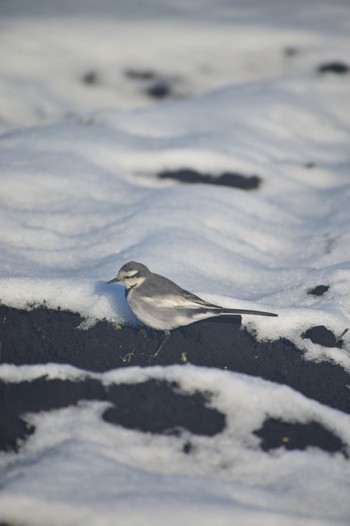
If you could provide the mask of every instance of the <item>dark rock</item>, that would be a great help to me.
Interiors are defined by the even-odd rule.
[[[332,432],[319,423],[314,421],[306,423],[292,423],[270,418],[266,420],[261,428],[253,433],[262,439],[260,446],[265,452],[277,448],[282,447],[288,450],[303,450],[309,447],[316,447],[320,449],[331,453],[340,452],[346,457],[348,457],[345,444]]]
[[[322,296],[323,294],[329,290],[330,286],[328,285],[319,285],[309,290],[306,292],[310,295],[318,296]]]
[[[333,61],[335,62],[330,62],[322,64],[318,66],[317,71],[322,74],[326,73],[345,74],[349,73],[349,69],[350,69],[348,65],[342,62],[338,61]]]
[[[220,175],[216,176],[209,174],[202,174],[196,171],[196,170],[184,168],[185,169],[171,170],[167,170],[163,171],[158,174],[158,179],[171,179],[183,183],[195,184],[198,183],[232,187],[248,190],[257,189],[261,183],[261,179],[257,176],[247,176],[234,172],[225,172]]]

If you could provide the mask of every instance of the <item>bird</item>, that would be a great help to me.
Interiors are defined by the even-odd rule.
[[[171,330],[191,324],[200,320],[225,315],[252,315],[276,317],[275,313],[253,310],[226,308],[206,301],[179,286],[169,279],[152,272],[143,264],[134,261],[130,261],[121,267],[116,277],[106,283],[119,283],[124,284],[126,300],[131,310],[137,319],[146,326],[164,332],[169,335]]]

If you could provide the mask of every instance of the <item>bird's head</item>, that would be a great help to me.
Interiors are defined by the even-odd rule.
[[[107,282],[108,284],[115,283],[120,283],[124,285],[127,290],[141,285],[150,273],[149,269],[143,264],[132,261],[133,262],[129,262],[122,266],[115,278]]]

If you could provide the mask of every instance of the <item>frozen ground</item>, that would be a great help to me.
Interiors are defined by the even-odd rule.
[[[0,190],[0,300],[4,304],[16,307],[38,304],[75,311],[88,318],[134,322],[118,287],[114,287],[118,302],[112,300],[110,287],[104,285],[126,261],[137,260],[205,298],[228,306],[278,311],[279,319],[242,319],[262,339],[290,338],[312,361],[331,360],[350,372],[350,335],[346,334],[343,349],[324,348],[300,337],[307,328],[323,324],[339,336],[350,324],[349,144],[350,132],[350,74],[320,73],[318,67],[336,61],[346,66],[350,51],[350,8],[347,1],[197,2],[178,4],[148,0],[135,4],[100,2],[60,2],[60,12],[53,2],[32,1],[30,5],[20,1],[2,2],[0,9]],[[176,437],[155,437],[100,422],[100,404],[87,404],[35,417],[37,430],[17,455],[1,454],[0,520],[22,524],[115,524],[115,516],[129,525],[201,522],[205,524],[232,524],[233,515],[239,525],[349,524],[350,461],[320,451],[263,453],[249,434],[270,414],[305,422],[316,417],[350,446],[349,416],[310,401],[288,388],[234,374],[189,367],[106,373],[100,377],[106,382],[137,381],[142,373],[167,379],[174,376],[189,392],[205,385],[218,396],[214,405],[223,405],[231,423],[220,438],[199,438],[198,455],[183,455]],[[261,177],[259,189],[249,191],[208,185],[187,185],[158,179],[159,172],[186,168],[214,175],[229,171]],[[1,379],[20,381],[40,374],[57,375],[55,365],[42,369],[0,366]],[[322,297],[307,294],[316,285],[330,286]],[[67,367],[59,369],[60,378],[81,374]]]

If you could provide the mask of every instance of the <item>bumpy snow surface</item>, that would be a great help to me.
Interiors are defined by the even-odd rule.
[[[325,347],[301,337],[310,327],[323,325],[338,337],[350,326],[350,98],[350,7],[348,1],[189,1],[144,0],[139,2],[6,0],[0,6],[0,303],[20,310],[41,306],[80,313],[88,328],[98,320],[135,325],[136,321],[127,306],[121,286],[105,285],[126,261],[136,260],[210,301],[227,306],[278,312],[279,318],[243,318],[242,325],[260,341],[287,338],[303,352],[307,361],[331,363],[350,374],[350,335],[345,333],[342,347]],[[91,380],[108,389],[151,381],[173,385],[184,395],[209,393],[204,406],[225,416],[225,426],[211,435],[196,435],[187,430],[159,434],[116,426],[101,418],[109,403],[98,398],[22,417],[35,430],[16,451],[0,452],[0,522],[29,525],[178,525],[182,524],[268,526],[350,524],[350,415],[308,398],[289,387],[236,373],[186,364],[168,367],[133,368],[128,368],[90,374],[69,365],[0,365],[2,388],[43,378],[74,383]],[[268,419],[320,424],[339,438],[344,447],[335,454],[311,446],[305,450],[279,448],[268,452],[259,447],[260,439],[253,433]],[[248,189],[234,187],[222,174],[235,174],[254,184]],[[179,181],[185,170],[186,180],[200,178],[198,185]],[[311,293],[322,284],[321,295]]]

